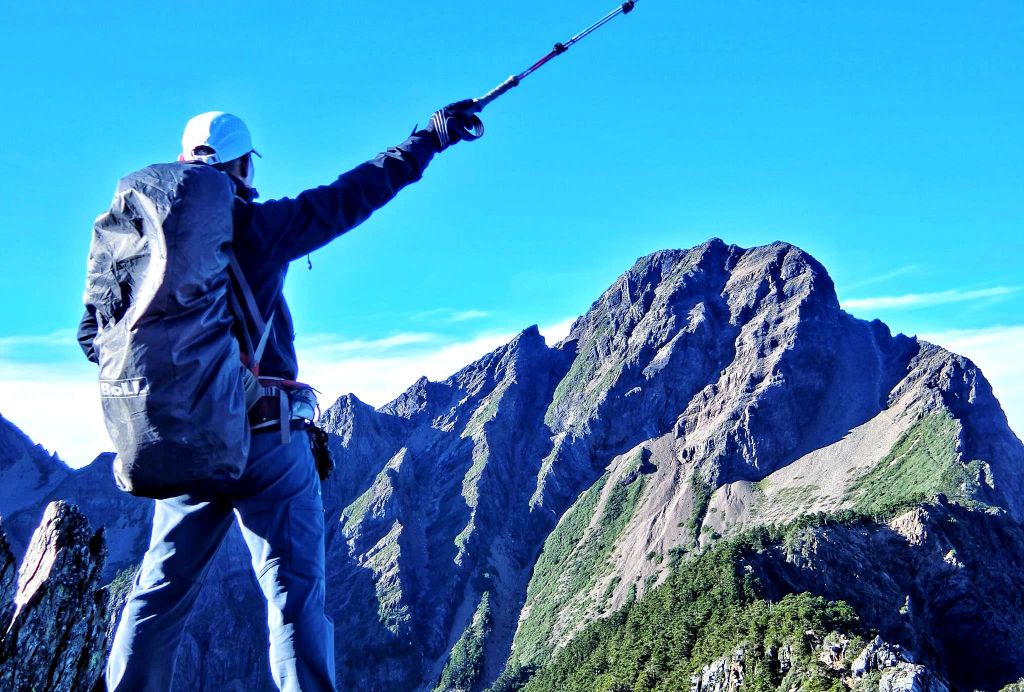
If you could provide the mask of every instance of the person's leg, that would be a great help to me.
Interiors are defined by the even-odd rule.
[[[254,433],[247,468],[233,496],[234,505],[252,556],[253,567],[268,603],[271,666],[275,683],[284,691],[318,692],[335,689],[333,622],[325,615],[324,522],[320,483],[305,431],[293,431],[290,442],[282,444],[279,432]]]
[[[175,656],[186,621],[214,556],[234,518],[229,502],[199,501],[187,496],[156,501],[151,541],[118,624],[106,670],[107,689],[111,692],[167,692],[170,688]]]

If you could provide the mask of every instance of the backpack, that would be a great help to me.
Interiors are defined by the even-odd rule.
[[[205,164],[172,163],[151,165],[120,180],[110,210],[96,219],[90,250],[84,301],[96,315],[98,329],[94,343],[99,365],[99,385],[105,423],[116,450],[114,473],[119,488],[138,496],[163,498],[210,489],[212,483],[237,479],[245,469],[251,435],[246,417],[246,383],[251,379],[240,358],[229,272],[233,226],[234,185],[227,175]]]

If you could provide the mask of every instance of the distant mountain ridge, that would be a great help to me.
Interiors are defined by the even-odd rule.
[[[783,242],[748,250],[714,239],[689,250],[665,250],[642,258],[610,287],[553,347],[533,327],[440,383],[422,379],[379,410],[348,394],[324,413],[339,469],[323,488],[328,527],[329,613],[336,623],[339,689],[484,689],[496,681],[525,680],[585,628],[664,584],[675,564],[693,559],[723,540],[769,524],[787,524],[808,513],[858,512],[884,520],[940,497],[963,508],[959,521],[970,524],[996,512],[1013,536],[1024,517],[1024,445],[1013,435],[986,379],[969,360],[842,312],[826,269],[800,249]],[[232,534],[205,589],[178,666],[179,679],[195,689],[269,689],[259,604],[242,543]],[[128,569],[144,549],[150,506],[114,491],[106,459],[74,474],[1,439],[0,472],[26,479],[19,499],[0,495],[4,530],[22,537],[33,528],[49,498],[78,503],[91,522],[119,530],[109,562]],[[1024,642],[1012,641],[1023,620],[1011,616],[992,638],[1004,662],[985,678],[943,666],[935,647],[956,646],[962,633],[910,631],[888,615],[873,614],[868,624],[956,684],[990,687],[1024,675]],[[206,657],[201,678],[195,676],[206,645],[226,633],[246,632],[248,670],[235,665],[237,654]],[[756,563],[770,598],[782,598],[787,588],[817,589],[813,580],[770,581],[769,575],[783,572],[784,555]],[[1018,559],[1012,541],[984,574]],[[856,592],[834,587],[826,597],[845,600]]]

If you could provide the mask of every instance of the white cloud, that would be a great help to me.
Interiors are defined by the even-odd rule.
[[[326,408],[343,394],[351,392],[367,403],[378,407],[399,395],[421,376],[440,381],[515,337],[512,332],[479,336],[468,340],[424,349],[424,345],[438,339],[437,335],[398,335],[378,340],[332,340],[326,335],[306,338],[297,343],[301,378],[321,391],[321,405]],[[112,448],[104,425],[96,383],[96,366],[83,360],[83,364],[29,364],[0,362],[0,412],[36,442],[57,453],[70,465],[78,467],[92,461],[98,453]]]
[[[920,265],[907,265],[878,275],[867,277],[844,286],[844,290],[851,290],[865,286],[885,282],[895,278],[915,272],[920,269]]]
[[[450,322],[461,322],[469,320],[485,318],[491,315],[491,313],[483,310],[470,309],[470,310],[459,311],[452,314],[449,319]]]
[[[850,310],[874,310],[923,308],[952,303],[965,302],[987,298],[1007,296],[1021,290],[1019,286],[1006,286],[967,291],[955,289],[940,292],[873,297],[857,299],[849,299],[841,302],[844,308]]]
[[[304,348],[301,343],[297,344],[301,380],[312,385],[321,391],[321,405],[326,408],[344,394],[353,392],[360,400],[375,406],[383,405],[403,392],[420,377],[425,376],[432,380],[443,380],[477,359],[514,338],[515,334],[505,333],[478,336],[467,341],[450,343],[434,349],[412,353],[390,354],[365,354],[344,358],[331,358],[332,348]]]
[[[544,337],[548,346],[553,346],[568,336],[571,327],[577,318],[571,318],[545,326],[540,326],[539,330]]]
[[[1024,356],[1024,325],[969,330],[958,330],[921,334],[920,338],[967,357],[979,366],[992,385],[995,393],[1008,417],[1010,425],[1018,436],[1024,439]]]
[[[384,338],[370,340],[358,339],[349,339],[329,334],[317,334],[298,338],[296,344],[305,353],[316,354],[319,358],[342,357],[356,353],[376,353],[398,349],[403,347],[424,344],[437,340],[440,335],[429,333],[408,332],[395,334]]]
[[[112,449],[103,421],[96,381],[96,367],[83,359],[81,363],[31,364],[0,362],[0,413],[29,436],[34,441],[55,452],[68,464],[77,467],[91,462],[99,453]]]
[[[17,335],[0,337],[0,354],[9,350],[31,347],[65,347],[76,342],[76,331],[71,329],[64,329],[43,335]]]
[[[458,310],[447,307],[443,307],[418,312],[410,316],[412,320],[434,322],[457,323],[471,320],[480,319],[493,316],[492,312],[479,309],[470,309]]]

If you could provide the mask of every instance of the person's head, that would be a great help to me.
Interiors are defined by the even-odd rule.
[[[182,153],[178,156],[178,161],[200,161],[214,166],[226,172],[247,188],[252,189],[254,177],[252,154],[260,155],[253,147],[250,132],[242,120],[236,116],[223,112],[214,111],[200,114],[190,119],[186,125],[182,138]]]

